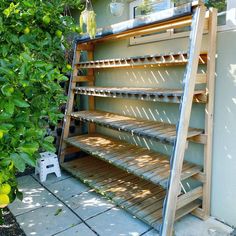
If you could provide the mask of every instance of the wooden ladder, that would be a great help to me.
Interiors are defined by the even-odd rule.
[[[200,61],[202,40],[206,21],[206,7],[199,1],[193,9],[191,21],[191,29],[189,49],[187,53],[187,61],[179,61],[175,58],[166,56],[164,67],[168,58],[171,58],[169,63],[179,64],[182,65],[186,62],[187,65],[184,77],[184,88],[180,103],[179,120],[174,138],[174,144],[171,158],[170,159],[170,175],[165,181],[167,188],[163,205],[162,212],[161,227],[159,228],[161,236],[170,236],[173,232],[174,221],[185,214],[191,212],[202,219],[206,219],[210,213],[211,166],[211,158],[213,122],[214,86],[215,69],[216,37],[217,10],[210,8],[207,19],[209,39],[207,55],[207,67],[206,78],[203,74],[199,79],[198,68]],[[68,164],[64,164],[66,155],[76,151],[68,145],[69,144],[75,147],[77,152],[79,149],[131,172],[134,164],[129,168],[126,160],[126,165],[121,164],[120,159],[114,160],[114,154],[109,162],[109,156],[94,154],[93,146],[95,145],[87,143],[89,136],[96,137],[96,125],[100,125],[122,131],[119,127],[120,121],[122,117],[109,114],[110,119],[113,118],[113,123],[109,127],[109,119],[106,124],[102,119],[97,118],[102,113],[95,113],[95,96],[99,96],[97,92],[92,93],[91,90],[95,84],[94,69],[107,67],[112,68],[120,67],[122,62],[118,60],[102,61],[94,61],[94,47],[95,43],[111,39],[126,38],[135,35],[140,35],[145,29],[143,26],[135,29],[126,29],[113,35],[111,34],[93,40],[83,39],[79,42],[75,42],[74,49],[73,74],[71,76],[67,103],[59,152],[60,160],[61,165],[67,169]],[[190,140],[189,133],[189,127],[192,105],[194,101],[195,86],[200,83],[206,83],[206,87],[207,99],[205,113],[205,129],[203,134],[197,134],[191,138],[191,140],[204,145],[204,156],[203,171],[194,172],[191,177],[201,182],[202,186],[198,192],[181,195],[182,190],[181,185],[183,169],[185,151]],[[87,82],[89,94],[89,107],[90,113],[73,113],[73,108],[76,92],[83,95],[86,93],[81,90],[81,86],[76,86],[82,82]],[[72,117],[89,123],[86,139],[73,138],[69,139],[69,128]],[[169,19],[166,24],[162,21],[156,25],[147,27],[151,32],[171,28],[175,26],[179,27],[176,20]],[[177,212],[177,210],[197,199],[201,195],[202,200],[201,207],[195,207],[191,210]],[[135,62],[139,66],[146,65],[147,63],[152,64],[152,58],[148,59],[137,59],[128,58],[131,68]],[[114,141],[113,147],[119,151],[115,144],[125,147],[121,150],[134,150],[135,153],[142,153],[144,150],[136,150],[135,147]],[[81,51],[87,51],[87,63],[81,63]],[[180,27],[189,24],[189,19],[186,15],[182,17]],[[79,68],[87,68],[87,74],[82,76],[77,75]],[[148,175],[142,175],[142,178],[149,180]],[[125,132],[133,132],[132,129],[126,129]],[[104,164],[97,162],[101,169]],[[103,96],[107,95],[108,91],[104,91]],[[150,127],[154,127],[156,125],[149,123]],[[85,178],[81,175],[78,172],[78,177]],[[134,171],[135,176],[141,176]],[[145,136],[147,131],[141,133]],[[129,123],[126,127],[132,127]],[[101,137],[101,141],[107,138]],[[106,144],[104,149],[110,146]],[[132,120],[132,122],[142,122],[138,121]],[[100,141],[102,149],[103,143]],[[158,101],[162,100],[159,96]],[[158,63],[156,59],[154,63]],[[118,122],[116,126],[114,122]],[[144,182],[142,185],[146,186]]]
[[[180,108],[180,115],[179,122],[177,126],[177,135],[171,159],[171,170],[168,188],[164,210],[163,224],[161,230],[161,235],[171,235],[173,229],[174,219],[174,212],[176,211],[177,199],[180,191],[181,185],[180,186],[181,178],[180,180],[186,146],[188,145],[187,134],[190,121],[194,90],[196,83],[196,79],[199,62],[198,59],[200,53],[204,29],[204,22],[206,11],[205,6],[201,5],[194,14],[191,28],[189,52],[189,59],[184,77],[184,92]],[[216,45],[216,29],[217,15],[216,10],[210,10],[209,27],[209,48],[208,53],[207,76],[207,90],[211,92],[208,98],[208,104],[206,110],[206,123],[205,127],[206,143],[204,147],[205,149],[204,172],[202,177],[206,179],[203,185],[203,206],[200,214],[198,211],[197,215],[204,218],[208,216],[210,212],[210,189],[211,167],[212,130],[213,108],[213,102],[214,96],[213,94],[214,88]]]

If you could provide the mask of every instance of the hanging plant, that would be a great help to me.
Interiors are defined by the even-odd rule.
[[[91,0],[86,0],[86,6],[84,12],[83,10],[80,16],[80,26],[83,34],[84,32],[88,33],[91,39],[95,38],[96,34],[96,15],[93,9],[92,5]],[[85,28],[86,28],[86,31],[82,30]]]
[[[152,10],[152,0],[143,0],[141,5],[139,7],[144,14],[149,14]]]

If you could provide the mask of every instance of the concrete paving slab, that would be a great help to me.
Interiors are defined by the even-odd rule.
[[[47,177],[47,178],[45,182],[42,182],[42,185],[46,186],[52,184],[63,180],[72,177],[66,172],[62,171],[61,173],[61,177],[57,178],[55,174],[53,173],[49,174]],[[40,183],[39,175],[37,175],[33,174],[33,177],[37,179]]]
[[[132,216],[123,210],[116,208],[112,208],[112,209],[86,221],[99,235],[104,236],[120,236],[118,235],[126,236],[130,235],[135,236],[137,236],[147,231],[150,227]]]
[[[233,229],[222,223],[212,218],[207,219],[209,220],[203,221],[191,215],[187,215],[175,223],[175,236],[229,236]],[[158,232],[156,230],[152,230],[142,235],[145,236],[159,236]]]
[[[10,209],[15,216],[18,222],[27,235],[46,236],[58,235],[61,236],[86,236],[92,236],[96,235],[91,229],[81,222],[81,221],[66,205],[73,209],[78,215],[88,223],[90,227],[94,230],[101,236],[109,236],[130,235],[134,236],[138,235],[147,236],[159,236],[158,232],[148,226],[123,210],[117,208],[109,201],[100,196],[76,179],[64,175],[60,181],[56,178],[50,177],[49,182],[44,184],[48,188],[62,200],[60,201],[47,190],[31,176],[26,176],[18,178],[19,187],[24,193],[24,199],[22,203],[18,200],[9,206]],[[207,221],[203,221],[191,215],[189,215],[176,222],[175,227],[175,236],[229,236],[233,229],[218,221],[211,217]]]
[[[142,236],[159,236],[158,232],[155,230],[153,229],[143,234]]]
[[[66,204],[71,208],[84,220],[85,220],[96,215],[109,209],[116,206],[108,200],[99,195],[94,192],[90,191],[91,192],[84,192],[65,201],[65,205]]]
[[[83,223],[80,224],[75,226],[67,230],[55,235],[56,236],[96,236],[96,234],[88,227]]]
[[[72,227],[73,226],[78,224],[81,222],[78,217],[71,212],[67,207],[60,202],[59,201],[55,203],[32,211],[18,216],[16,218],[17,222],[19,223],[21,228],[23,229],[27,236],[33,235],[38,236],[50,236]]]
[[[89,187],[88,187],[76,179],[74,178],[67,178],[67,179],[51,184],[47,185],[47,188],[52,192],[61,200],[66,200],[72,197],[81,193],[89,190]]]
[[[233,229],[222,223],[212,218],[207,219],[209,220],[203,221],[191,215],[187,215],[177,222],[176,221],[175,228],[175,235],[178,236],[229,236]]]
[[[34,178],[31,177],[33,176],[28,175],[26,176],[24,176],[17,178],[18,186],[22,188],[27,188],[32,186],[33,187],[38,186],[36,187],[41,186]]]
[[[57,201],[57,199],[49,192],[36,181],[33,177],[29,176],[24,176],[17,179],[19,184],[19,190],[23,192],[23,197],[24,195],[23,201],[18,200],[18,199],[11,204],[9,206],[10,211],[16,216],[20,214],[22,214],[49,204],[51,204]]]

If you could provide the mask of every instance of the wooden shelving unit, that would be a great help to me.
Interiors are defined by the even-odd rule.
[[[214,84],[217,10],[213,9],[206,13],[206,9],[200,0],[193,3],[164,11],[163,14],[158,14],[124,22],[98,30],[96,38],[92,40],[87,36],[80,37],[75,43],[73,73],[71,78],[67,105],[59,154],[62,167],[104,195],[112,199],[117,205],[122,207],[135,216],[159,230],[161,236],[171,236],[173,231],[174,221],[191,212],[202,219],[206,219],[210,212],[211,158],[212,130],[214,95]],[[176,28],[180,28],[191,24],[191,33],[188,52],[181,52],[102,60],[93,60],[94,45],[110,40],[117,40],[150,33]],[[177,66],[186,67],[183,81],[184,89],[142,88],[120,87],[96,87],[94,71],[106,69],[111,70],[160,67],[166,67]],[[150,121],[108,112],[96,110],[95,103],[95,97],[137,99],[153,102],[175,103],[180,106],[179,119],[178,124],[169,124],[158,121]],[[137,136],[142,137],[173,146],[172,156],[169,156],[134,145],[124,141],[101,134],[95,130],[98,126],[107,128]],[[204,159],[202,167],[184,160],[185,152],[189,142],[194,142],[204,145]],[[194,103],[201,103],[205,105],[205,126],[203,130],[189,127],[191,110]],[[82,124],[88,124],[88,133],[73,137],[69,137],[69,128],[71,119],[80,120]],[[73,112],[74,98],[76,94],[88,97],[89,110]],[[181,182],[190,178],[198,181],[199,185],[191,190],[186,192]],[[210,44],[207,52],[201,52],[201,45],[204,29],[208,31]],[[66,160],[67,154],[80,151],[87,154],[84,156],[71,161]],[[198,68],[199,64],[207,68],[206,74],[198,74]],[[87,61],[81,62],[81,52],[87,52]],[[82,76],[78,72],[82,69],[88,73]],[[205,89],[197,89],[200,84]]]

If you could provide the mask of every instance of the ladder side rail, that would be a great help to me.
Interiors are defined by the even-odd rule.
[[[203,199],[202,208],[199,208],[194,211],[195,215],[205,220],[209,217],[210,213],[210,207],[211,185],[212,159],[212,153],[213,131],[214,109],[215,74],[216,60],[216,45],[217,23],[217,9],[212,8],[208,11],[210,12],[209,19],[209,35],[208,42],[209,48],[208,47],[207,70],[207,84],[206,88],[208,95],[208,102],[205,109],[205,133],[207,136],[206,144],[204,146],[204,168],[203,172],[205,179],[203,186]]]
[[[70,79],[68,91],[68,98],[66,106],[64,119],[63,121],[63,125],[60,143],[59,148],[59,152],[58,152],[60,160],[60,164],[64,162],[65,154],[66,143],[64,141],[69,135],[69,130],[71,119],[71,115],[70,115],[73,109],[74,99],[74,94],[73,90],[75,89],[76,83],[75,81],[74,83],[74,77],[77,76],[78,70],[76,66],[76,64],[80,58],[80,51],[78,51],[78,47],[76,41],[74,43],[73,49],[74,47],[74,52],[72,65],[73,71],[71,74]]]
[[[88,86],[94,86],[95,84],[94,70],[92,67],[90,70],[89,68],[87,74],[90,78],[90,80],[88,82]],[[89,110],[95,110],[95,97],[93,96],[89,96],[88,99],[89,105],[88,103],[89,107],[88,105]],[[89,123],[88,128],[88,132],[91,133],[95,133],[96,127],[94,123]],[[94,59],[94,47],[93,50],[87,52],[88,54],[87,56],[89,61],[93,61]]]
[[[204,25],[206,9],[205,5],[200,5],[196,10],[193,17],[192,29],[190,37],[189,56],[189,60],[187,65],[185,74],[184,79],[185,86],[184,87],[184,92],[181,106],[180,107],[180,116],[179,123],[177,129],[177,135],[176,140],[171,159],[171,170],[168,189],[166,199],[165,205],[163,211],[163,223],[161,229],[161,236],[171,236],[173,231],[177,201],[178,196],[180,191],[180,183],[182,168],[186,146],[187,140],[187,134],[190,120],[193,97],[198,66],[198,60],[200,53],[201,46],[203,34]]]

